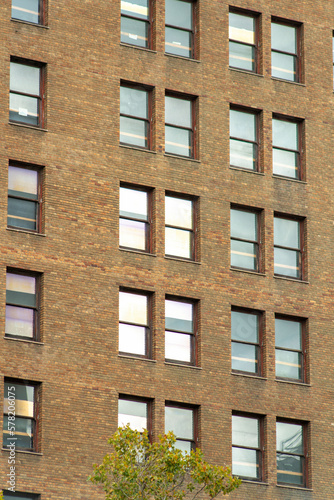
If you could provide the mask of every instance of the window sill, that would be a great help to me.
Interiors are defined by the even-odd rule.
[[[118,354],[118,357],[122,359],[129,359],[138,361],[142,361],[152,363],[157,363],[157,361],[153,359],[146,358],[140,357],[138,357],[134,355],[128,354],[129,355],[123,354]]]
[[[155,254],[148,252],[143,251],[134,249],[130,249],[121,247],[119,247],[119,250],[125,252],[133,253],[142,255],[146,255],[152,257],[157,257],[157,254]]]
[[[255,170],[251,170],[235,166],[230,165],[229,168],[232,170],[240,171],[249,173],[258,175],[262,176],[266,175],[262,172],[256,171]]]
[[[299,179],[291,178],[283,176],[281,176],[277,174],[273,174],[272,176],[274,179],[278,179],[282,180],[291,181],[300,184],[307,184],[307,182],[303,180]]]
[[[25,343],[39,345],[43,346],[44,344],[44,342],[35,341],[35,340],[26,339],[22,339],[5,336],[3,338],[6,340],[12,341]]]
[[[275,275],[274,276],[275,279],[289,281],[304,284],[309,284],[309,281],[301,280],[303,279],[298,279],[291,277],[287,277]]]
[[[311,384],[295,381],[280,379],[276,378],[275,381],[279,383],[289,384],[301,386],[307,387],[311,387]]]
[[[15,449],[15,453],[19,453],[31,455],[38,456],[43,456],[43,453],[32,451],[23,450],[19,449]],[[7,448],[2,447],[2,451],[10,452],[11,450]]]
[[[201,262],[193,260],[180,257],[174,256],[169,256],[165,255],[164,258],[168,260],[173,260],[182,262],[195,264],[197,265],[201,265]]]
[[[243,377],[254,379],[266,381],[269,380],[265,377],[264,377],[257,375],[253,375],[245,373],[241,373],[233,372],[232,370],[231,375]]]
[[[242,483],[247,483],[259,485],[266,486],[270,486],[270,484],[266,482],[260,481],[251,480],[247,479],[242,479]]]
[[[245,70],[240,68],[230,67],[229,66],[229,70],[231,70],[233,72],[242,73],[251,75],[259,77],[264,78],[264,76],[265,75],[254,72]]]
[[[298,490],[313,492],[313,489],[301,486],[299,487],[300,486],[290,485],[286,485],[276,484],[276,487],[281,488],[291,489]]]
[[[139,50],[146,52],[153,53],[153,54],[157,54],[157,51],[151,49],[146,47],[142,47],[132,44],[128,44],[124,42],[120,42],[120,46],[122,46]]]
[[[129,149],[137,151],[139,151],[147,153],[157,154],[157,152],[152,150],[138,147],[132,145],[120,144],[118,145],[122,148]]]
[[[180,155],[173,154],[171,153],[166,153],[165,151],[164,156],[166,157],[178,159],[180,159],[197,163],[201,163],[201,161],[193,158]]]
[[[266,274],[255,271],[243,269],[240,269],[232,267],[229,269],[232,271],[244,273],[255,275],[266,277]]]
[[[271,79],[275,81],[279,81],[282,82],[299,86],[304,87],[306,87],[307,86],[303,83],[287,80],[271,76]]]
[[[48,130],[47,129],[36,126],[28,125],[22,123],[9,121],[8,124],[14,126],[25,128],[42,132],[48,132]]]
[[[183,364],[175,362],[176,363],[169,361],[165,361],[164,364],[168,366],[172,366],[191,369],[198,370],[202,370],[202,367],[191,365]]]
[[[20,233],[28,234],[37,236],[46,237],[46,234],[42,233],[40,233],[23,229],[22,229],[7,227],[6,229],[13,232]]]
[[[201,61],[197,59],[189,58],[182,56],[165,52],[164,54],[165,56],[183,60],[191,61],[196,63],[200,63]]]
[[[34,23],[27,21],[22,20],[13,18],[11,18],[11,22],[12,21],[16,23],[28,25],[33,26],[40,28],[47,29],[51,29],[47,26],[42,24]]]

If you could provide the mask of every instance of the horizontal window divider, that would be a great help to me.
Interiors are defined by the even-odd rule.
[[[119,353],[118,356],[119,358],[130,359],[130,360],[134,360],[138,361],[138,360],[151,363],[156,363],[158,362],[154,359],[142,357],[137,356],[133,356],[129,354],[128,355],[126,354]]]
[[[17,342],[21,342],[25,343],[38,345],[43,346],[44,344],[44,342],[41,342],[28,339],[18,338],[11,337],[7,336],[2,337],[6,340],[8,340]]]
[[[295,149],[284,148],[279,146],[273,145],[273,149],[284,151],[286,151],[298,154],[299,155],[300,155],[300,151]]]
[[[143,250],[142,251],[124,247],[119,247],[119,250],[132,253],[138,254],[145,255],[153,257],[157,257],[157,254],[147,252]]]
[[[29,125],[21,123],[10,121],[9,120],[8,124],[14,126],[26,128],[38,131],[45,132],[49,132],[49,130],[41,127],[37,125],[36,126],[32,125]]]
[[[192,335],[194,336],[195,334],[195,332],[191,332],[179,329],[175,330],[177,329],[173,329],[171,328],[165,327],[165,331],[179,333],[183,334]],[[175,299],[170,299],[173,300]]]
[[[188,161],[197,163],[201,163],[201,161],[197,159],[192,158],[180,155],[168,153],[164,153],[164,156],[177,159],[178,160],[180,159]]]
[[[27,21],[22,20],[13,18],[11,18],[11,21],[22,24],[32,26],[39,28],[41,28],[49,30],[50,28],[51,27],[42,24],[34,23]]]
[[[175,362],[167,361],[165,361],[164,364],[170,366],[185,368],[188,368],[198,370],[202,370],[202,367],[189,364],[183,364]]]
[[[46,234],[37,232],[32,230],[16,229],[18,228],[7,227],[6,230],[18,233],[22,233],[29,234],[36,236],[39,236],[46,237]]]
[[[312,385],[308,383],[306,383],[299,381],[295,381],[287,379],[280,378],[276,378],[274,382],[283,383],[296,385],[308,387],[312,387]]]
[[[151,53],[157,54],[157,51],[155,50],[150,49],[146,47],[143,47],[126,43],[127,42],[120,42],[120,46],[123,46],[129,48],[138,49],[142,51],[145,51]]]
[[[262,273],[257,271],[253,271],[251,270],[238,268],[234,267],[230,267],[231,272],[232,271],[235,271],[249,274],[262,276],[265,277],[267,276],[266,273]],[[296,281],[298,281],[297,279]]]
[[[231,341],[236,343],[243,344],[252,345],[260,347],[260,343],[259,342],[255,343],[257,342],[250,342],[238,340],[231,338]],[[296,352],[300,352],[302,351],[298,351]]]
[[[165,255],[164,258],[169,260],[173,260],[182,262],[191,263],[199,265],[201,264],[201,262],[190,259],[179,257],[167,255]]]
[[[269,379],[266,377],[260,376],[255,374],[253,375],[249,373],[245,373],[233,371],[231,371],[231,375],[238,376],[255,379],[266,381]]]
[[[289,281],[300,283],[307,284],[311,284],[309,283],[311,282],[300,279],[285,276],[277,275],[275,273],[274,278],[277,279]]]
[[[120,147],[132,150],[140,151],[145,152],[156,154],[158,153],[156,151],[144,148],[133,146],[121,143],[119,145]]]

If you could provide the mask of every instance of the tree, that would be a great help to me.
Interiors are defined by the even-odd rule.
[[[114,448],[113,452],[105,456],[101,465],[94,465],[94,472],[88,479],[95,484],[101,484],[106,495],[104,500],[181,500],[185,497],[194,499],[204,492],[211,499],[215,498],[219,493],[228,494],[241,484],[241,480],[232,476],[230,468],[210,465],[203,460],[203,454],[199,448],[189,454],[181,451],[175,447],[176,438],[171,432],[164,436],[159,436],[158,442],[150,443],[147,430],[142,433],[131,429],[129,425],[119,429],[108,441]]]

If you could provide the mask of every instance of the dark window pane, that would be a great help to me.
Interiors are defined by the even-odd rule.
[[[122,16],[121,19],[121,42],[130,44],[142,47],[148,47],[148,24],[147,22]]]
[[[299,175],[298,170],[298,153],[277,149],[273,148],[273,173],[277,175],[294,178],[298,178]]]
[[[288,453],[298,454],[303,455],[303,429],[302,425],[282,422],[277,422],[276,425],[277,451]]]
[[[291,26],[284,25],[282,24],[272,23],[271,27],[272,33],[271,32],[272,38],[272,48],[279,51],[291,53],[295,54],[297,46],[296,37],[296,28]]]
[[[299,223],[298,221],[297,221],[275,217],[274,220],[274,241],[276,245],[298,249],[300,248]]]
[[[258,343],[259,338],[258,337],[258,316],[255,314],[249,314],[242,312],[236,311],[232,311],[231,319],[232,325],[232,339],[241,341],[248,342]]]
[[[301,378],[301,354],[298,352],[276,349],[276,377],[293,379],[300,380]]]
[[[180,28],[191,30],[192,28],[192,2],[187,1],[175,0],[166,0],[165,7],[166,5],[165,18],[165,23],[168,25],[176,26]]]
[[[33,417],[34,413],[33,409],[35,388],[32,386],[20,384],[16,384],[5,382],[4,386],[5,390],[4,393],[6,398],[9,392],[15,392],[16,400],[16,411],[18,415],[24,416]],[[14,385],[16,390],[12,391],[8,389]],[[7,401],[7,399],[4,400]],[[29,404],[26,403],[29,402]]]
[[[119,399],[118,410],[118,426],[121,427],[130,424],[131,429],[141,432],[145,429],[147,429],[147,403],[139,401],[135,401],[129,400]]]
[[[297,77],[296,68],[297,61],[295,56],[273,52],[272,53],[272,76],[282,79],[292,81],[296,81]]]
[[[138,18],[147,19],[149,18],[149,0],[122,0],[121,3],[121,13],[124,14]]]
[[[16,416],[15,419],[15,438],[16,436],[15,444],[17,448],[26,449],[33,449],[33,420],[29,419],[20,418]],[[4,415],[3,447],[7,447],[12,440],[13,442],[13,436],[10,436],[8,429],[8,417]]]
[[[122,115],[120,118],[120,142],[146,148],[148,144],[148,125],[146,121],[124,117]]]
[[[299,278],[300,274],[299,252],[287,250],[279,248],[274,248],[274,270],[275,274],[284,275]]]
[[[9,197],[8,200],[8,217],[7,222],[9,226],[13,226],[30,230],[36,230],[37,214],[37,203],[28,201]]]
[[[259,478],[259,473],[258,452],[255,450],[240,448],[232,447],[232,471],[233,475],[257,479]]]
[[[255,50],[253,46],[246,45],[230,41],[229,46],[229,66],[238,68],[243,69],[249,71],[255,71]]]
[[[130,115],[139,118],[148,119],[148,92],[144,90],[137,89],[121,86],[120,91],[120,110],[121,114]]]
[[[38,24],[39,22],[39,0],[12,0],[12,18]]]
[[[23,95],[10,93],[10,109],[9,118],[11,121],[15,121],[20,122],[31,125],[39,125],[39,98],[29,97]]]
[[[254,270],[258,269],[257,268],[257,245],[250,243],[231,239],[231,266]]]
[[[172,54],[190,58],[192,54],[192,49],[191,45],[192,35],[190,32],[184,31],[177,29],[166,27],[165,38],[165,51]]]
[[[303,466],[303,457],[294,456],[277,453],[277,481],[280,483],[286,483],[298,485],[303,485],[304,481]]]
[[[283,319],[275,318],[275,327],[276,347],[287,348],[285,349],[301,350],[301,323],[297,321],[292,321]]]
[[[254,345],[232,342],[232,370],[243,371],[253,373],[258,373],[258,348]]]

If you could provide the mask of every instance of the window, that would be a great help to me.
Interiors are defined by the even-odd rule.
[[[262,442],[262,419],[257,417],[233,414],[232,417],[232,474],[247,479],[262,481],[262,451],[263,447]]]
[[[257,113],[246,111],[238,109],[230,109],[230,166],[241,168],[254,171],[258,170],[258,150]]]
[[[17,449],[35,451],[37,450],[37,432],[38,410],[38,398],[39,386],[31,383],[26,383],[8,380],[5,380],[4,389],[4,411],[3,434],[3,447],[8,448],[15,437],[15,446]],[[15,419],[15,426],[13,422],[13,416]]]
[[[302,237],[302,222],[297,220],[276,216],[274,218],[274,274],[300,279],[302,278],[302,250],[303,246]]]
[[[20,20],[36,24],[43,24],[43,14],[44,0],[12,0],[12,14],[11,12],[12,19]]]
[[[22,493],[18,492],[4,491],[4,500],[40,500],[40,495],[36,494],[28,493]]]
[[[304,379],[304,358],[303,354],[304,350],[304,337],[303,332],[305,325],[303,321],[297,319],[278,316],[275,317],[275,331],[276,347],[275,351],[276,355],[276,377],[278,378],[301,381],[301,383]]]
[[[8,172],[8,214],[7,223],[8,227],[12,227],[38,232],[41,230],[41,209],[42,197],[40,177],[40,171],[36,168],[26,168],[21,164],[10,162]]]
[[[300,151],[301,147],[300,142],[300,123],[294,121],[275,118],[273,118],[273,173],[277,175],[298,179],[301,179],[301,172]]]
[[[176,0],[165,0],[165,5],[166,9],[165,14],[165,21],[166,25],[165,32],[165,52],[167,53],[190,58],[194,58],[194,19],[193,8],[194,4],[192,1]]]
[[[170,361],[174,361],[182,363],[195,364],[196,356],[196,346],[195,303],[185,300],[179,300],[166,298],[165,305],[165,358]]]
[[[125,291],[120,291],[119,296],[119,351],[143,357],[150,357],[150,297],[148,294]]]
[[[271,27],[272,41],[271,45],[272,45],[271,57],[272,61],[272,76],[277,78],[295,82],[298,82],[300,78],[299,61],[299,34],[300,28],[296,26],[290,25],[283,22],[272,22]]]
[[[121,0],[121,42],[142,47],[150,48],[150,0]]]
[[[238,68],[248,71],[257,72],[257,19],[253,15],[236,12],[229,12],[229,63],[230,67]]]
[[[194,206],[195,202],[190,199],[182,198],[170,195],[166,195],[165,200],[165,254],[182,258],[191,259],[195,259],[195,237],[194,224],[195,220],[194,213]]]
[[[9,117],[10,121],[35,126],[43,127],[43,111],[44,77],[43,79],[44,67],[40,63],[36,63],[20,60],[12,59],[10,65],[10,108]]]
[[[231,312],[231,328],[232,350],[232,370],[235,371],[248,373],[256,375],[261,375],[260,337],[262,322],[262,318],[259,312],[248,310],[241,310],[233,308]]]
[[[168,153],[186,157],[194,157],[194,140],[193,105],[194,101],[184,98],[166,95],[165,100],[165,152]]]
[[[247,269],[255,271],[259,271],[260,264],[259,253],[260,241],[259,220],[259,214],[256,212],[235,208],[231,208],[231,225],[230,229],[231,237],[231,266],[243,269]]]
[[[288,484],[302,487],[306,485],[306,459],[305,440],[304,435],[306,430],[304,424],[281,421],[276,421],[276,428],[277,454],[277,482],[283,484]]]
[[[38,278],[36,275],[14,271],[8,271],[6,277],[6,306],[5,335],[8,337],[34,340],[38,340],[38,308],[39,310]]]
[[[176,442],[175,446],[182,451],[188,453],[196,448],[197,438],[197,413],[196,409],[184,406],[168,403],[165,407],[165,433],[172,431],[176,437]]]
[[[150,107],[150,93],[148,90],[141,87],[133,87],[122,85],[120,88],[120,143],[148,149],[150,146],[150,118],[151,114]]]
[[[151,248],[151,236],[150,232],[151,212],[151,197],[149,191],[144,189],[120,186],[120,210],[119,233],[119,243],[121,247],[130,248],[149,252]]]
[[[118,427],[122,427],[129,424],[131,429],[141,432],[144,430],[150,431],[151,410],[151,406],[148,401],[140,398],[136,398],[123,396],[120,396],[118,403]]]

